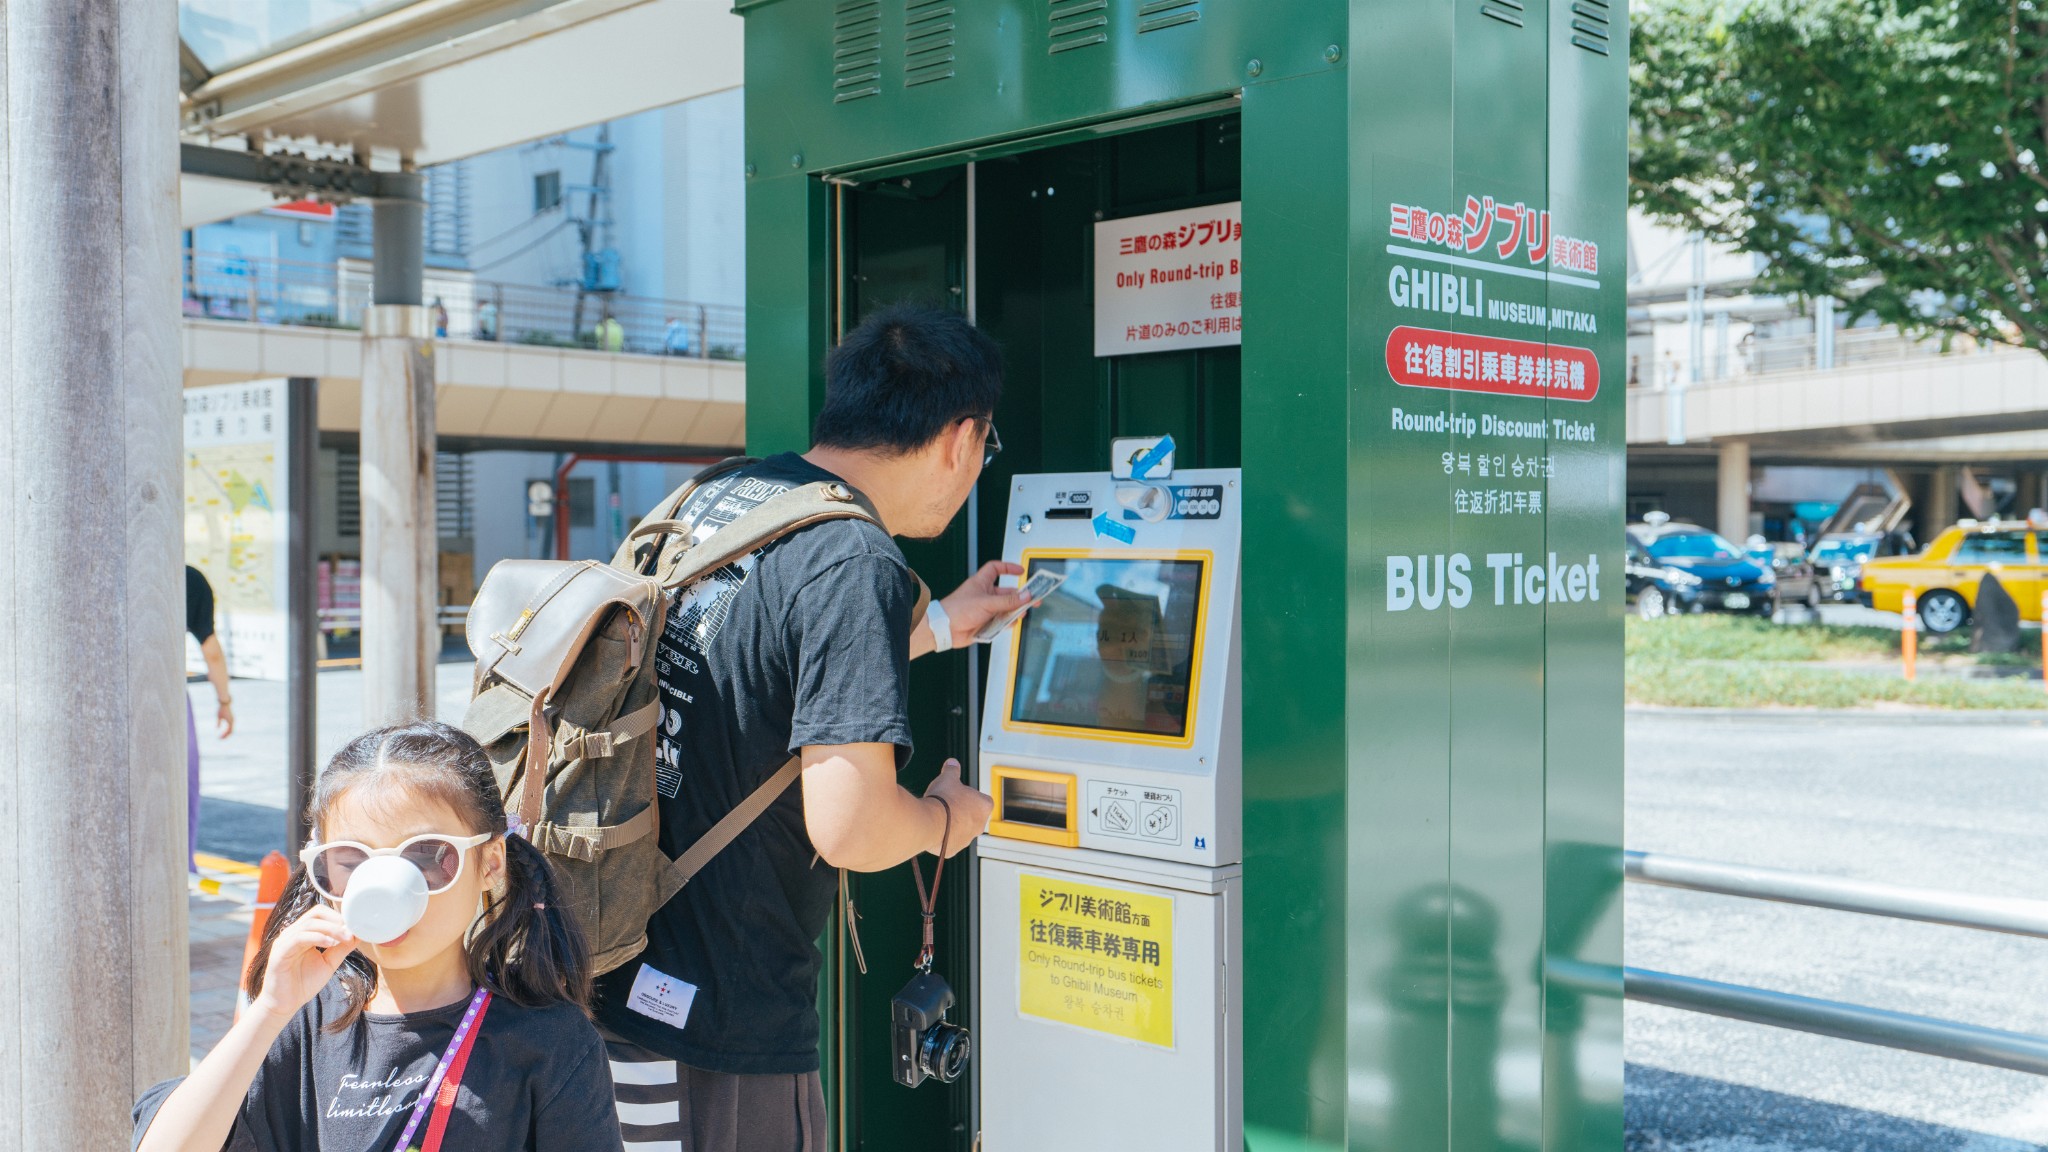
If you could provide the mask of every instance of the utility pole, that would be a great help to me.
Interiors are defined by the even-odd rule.
[[[127,1147],[136,1092],[189,1066],[186,793],[184,774],[182,419],[178,314],[178,127],[175,5],[114,0],[69,0],[64,5],[0,4],[7,111],[0,124],[0,392],[0,533],[0,586],[8,623],[0,632],[0,820],[9,832],[0,848],[0,1037],[0,1151]]]
[[[568,147],[588,147],[593,153],[592,177],[589,185],[568,190],[586,192],[589,198],[588,211],[582,218],[574,218],[580,240],[580,257],[571,329],[572,337],[581,335],[587,297],[594,293],[610,298],[616,287],[606,288],[601,283],[599,258],[612,249],[611,177],[609,159],[615,148],[610,139],[610,123],[599,124],[597,139],[592,145],[580,146],[565,138],[561,141]]]
[[[373,299],[363,327],[361,443],[363,719],[366,725],[398,723],[432,715],[435,664],[438,657],[438,538],[435,520],[435,402],[431,316],[423,305],[424,219],[423,180],[414,172],[384,175],[388,196],[373,203]]]

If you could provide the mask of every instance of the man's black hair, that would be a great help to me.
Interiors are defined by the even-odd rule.
[[[1002,389],[1000,353],[994,341],[957,312],[899,303],[872,313],[831,351],[826,362],[827,397],[813,427],[813,445],[902,455],[924,447],[961,418],[991,419]]]

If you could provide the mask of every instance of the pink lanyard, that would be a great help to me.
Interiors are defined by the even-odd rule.
[[[490,991],[480,987],[475,992],[462,1019],[428,1082],[423,1088],[407,1125],[394,1148],[394,1152],[414,1152],[413,1138],[429,1109],[435,1105],[437,1096],[442,1095],[443,1083],[454,1064],[456,1078],[445,1086],[451,1090],[459,1084],[462,1066],[466,1064],[469,1048],[474,1039],[473,1027],[481,1021],[491,999]],[[447,1105],[452,1106],[453,1092],[449,1090]],[[436,1127],[437,1131],[446,1124],[444,1118]]]

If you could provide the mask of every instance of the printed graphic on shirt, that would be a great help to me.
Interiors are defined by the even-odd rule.
[[[325,1114],[328,1119],[387,1117],[412,1108],[417,1102],[419,1092],[429,1078],[429,1073],[403,1074],[400,1069],[394,1068],[382,1076],[373,1078],[346,1072],[341,1076],[334,1095],[327,1104]]]
[[[705,576],[682,593],[669,615],[656,653],[663,712],[657,755],[657,787],[661,797],[676,798],[680,786],[682,706],[694,702],[693,685],[705,675],[704,662],[713,640],[723,630],[733,604],[761,556],[759,549]],[[788,490],[791,485],[750,477],[716,480],[692,498],[682,517],[693,521],[691,540],[699,544],[769,499]]]

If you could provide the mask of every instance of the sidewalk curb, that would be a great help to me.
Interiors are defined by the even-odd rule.
[[[2048,727],[2048,710],[1867,709],[1733,708],[1696,708],[1648,705],[1626,705],[1626,718],[1682,718],[1730,723],[1756,721],[1782,722],[1843,721],[1865,726],[1873,723],[1919,726],[1931,725]]]

